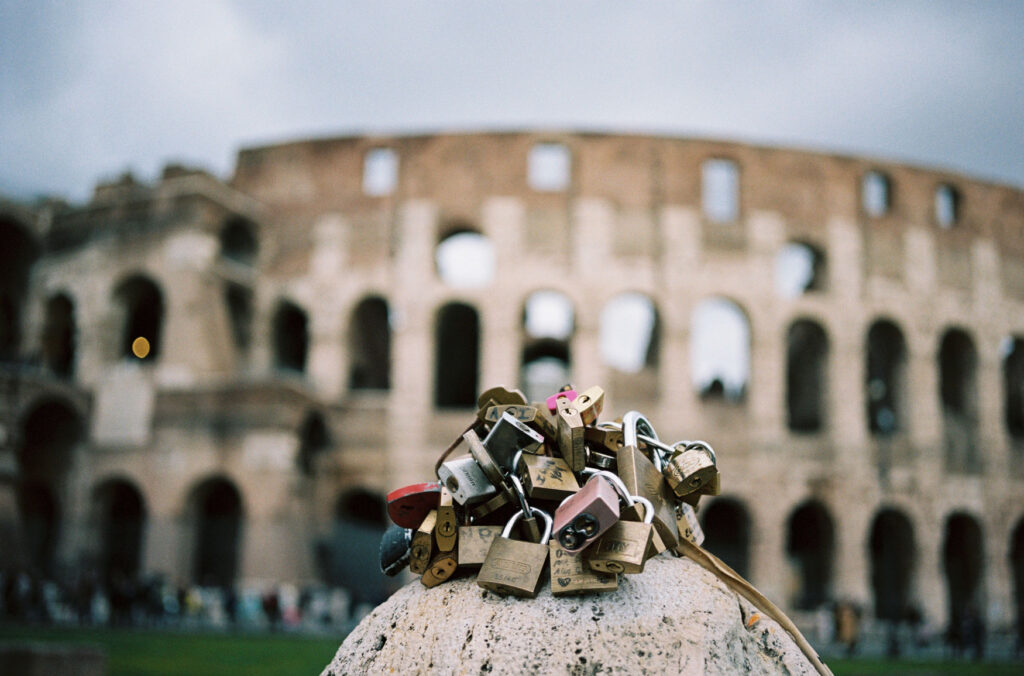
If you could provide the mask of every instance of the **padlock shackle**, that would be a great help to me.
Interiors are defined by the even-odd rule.
[[[679,442],[685,444],[684,450],[701,450],[706,452],[710,457],[714,465],[717,466],[717,458],[714,450],[710,444],[701,440],[692,441]]]
[[[552,517],[542,510],[538,508],[531,508],[530,512],[533,517],[539,516],[544,522],[545,526],[540,538],[539,544],[547,545],[550,539],[553,525]],[[501,533],[501,537],[508,539],[514,526],[524,515],[524,511],[519,509],[510,519]]]
[[[644,517],[642,523],[647,524],[652,524],[655,510],[651,501],[645,497],[637,495],[638,496],[631,496],[635,502],[642,504],[645,508]]]
[[[635,496],[630,495],[627,488],[621,478],[614,473],[607,470],[599,470],[592,468],[586,468],[581,472],[588,477],[588,483],[595,477],[599,476],[606,479],[612,486],[627,506],[633,506]]]
[[[515,474],[510,474],[508,477],[513,486],[514,492],[520,504],[521,509],[520,511],[524,513],[528,512],[532,513],[532,509],[528,503],[524,489],[520,480]]]

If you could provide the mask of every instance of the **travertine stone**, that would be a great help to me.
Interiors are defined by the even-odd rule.
[[[428,590],[415,580],[365,618],[343,643],[321,676],[375,673],[559,673],[702,674],[773,673],[813,674],[814,668],[785,631],[732,592],[712,574],[688,560],[662,555],[648,562],[644,574],[620,577],[620,590],[606,594],[555,598],[547,584],[535,600],[498,596],[477,586],[475,576],[458,579]]]

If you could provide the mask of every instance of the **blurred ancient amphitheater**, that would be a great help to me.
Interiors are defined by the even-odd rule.
[[[480,389],[502,383],[537,397],[565,381],[607,389],[606,413],[643,410],[664,439],[703,438],[716,447],[725,491],[700,509],[711,549],[796,614],[838,599],[855,600],[880,619],[919,611],[939,626],[977,608],[993,627],[1012,625],[1024,605],[1024,191],[952,173],[861,158],[704,140],[615,134],[514,132],[316,139],[241,150],[231,180],[172,164],[151,184],[126,177],[99,185],[88,204],[0,202],[0,539],[0,567],[30,565],[52,576],[89,567],[103,577],[159,572],[176,581],[218,585],[275,580],[338,584],[373,602],[386,591],[374,569],[386,491],[431,476],[435,457],[466,426]],[[150,344],[146,358],[134,357],[132,343],[141,336]]]

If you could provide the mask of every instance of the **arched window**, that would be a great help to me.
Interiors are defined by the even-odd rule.
[[[628,292],[617,295],[609,301],[602,310],[600,342],[601,352],[605,364],[623,373],[637,373],[645,368],[658,366],[660,330],[656,306],[649,297],[640,293]]]
[[[906,347],[902,332],[895,324],[886,320],[876,320],[869,329],[867,339],[865,398],[869,429],[873,435],[883,437],[902,431],[904,423],[904,388],[906,357]]]
[[[248,353],[252,336],[253,304],[253,293],[251,289],[244,285],[233,282],[227,282],[224,289],[224,298],[230,324],[232,341],[239,354],[244,355]]]
[[[574,329],[574,311],[572,303],[568,297],[558,292],[550,291],[537,291],[529,296],[523,309],[523,324],[524,342],[520,371],[520,384],[529,401],[539,401],[554,393],[571,380],[571,353],[570,342]]]
[[[934,207],[936,223],[943,229],[950,229],[957,224],[960,219],[961,205],[961,197],[959,191],[953,186],[949,184],[941,184],[936,188],[934,196]]]
[[[870,533],[869,546],[871,569],[871,580],[874,596],[875,618],[899,622],[907,618],[911,602],[911,585],[915,560],[914,532],[910,521],[904,513],[896,509],[889,508],[879,511],[873,520]]]
[[[305,370],[309,341],[307,316],[303,310],[294,304],[287,301],[281,301],[273,319],[273,338],[275,365],[277,369],[301,372]]]
[[[467,304],[451,303],[438,310],[435,325],[435,381],[434,404],[440,408],[473,408],[476,403],[479,374],[480,326],[476,310]]]
[[[739,218],[740,202],[740,192],[739,169],[737,163],[733,160],[717,158],[706,160],[702,165],[702,205],[704,216],[710,221],[718,223],[729,223],[734,222]]]
[[[557,192],[566,190],[570,186],[571,174],[571,153],[566,146],[556,143],[538,143],[531,148],[528,159],[528,184],[533,190],[548,192]]]
[[[243,521],[243,511],[241,495],[233,482],[223,477],[213,477],[202,482],[192,491],[190,510],[193,516],[195,544],[193,563],[193,581],[200,585],[227,588],[232,587],[237,576]]]
[[[1004,416],[1007,431],[1013,441],[1020,443],[1024,441],[1024,339],[1017,337],[1005,339],[1003,348]]]
[[[977,407],[976,374],[977,356],[972,339],[961,329],[950,329],[945,334],[941,342],[939,358],[940,384],[940,396],[944,418],[946,467],[949,471],[977,473],[981,469],[977,446]]]
[[[146,518],[146,507],[141,493],[133,483],[123,479],[112,479],[98,486],[93,493],[94,510],[99,523],[100,551],[100,565],[104,580],[109,584],[119,583],[125,580],[134,580],[140,571]]]
[[[363,300],[357,305],[352,315],[348,336],[350,360],[349,375],[349,388],[355,390],[389,390],[391,385],[390,376],[391,357],[390,352],[391,335],[389,307],[385,299],[378,297],[371,297]]]
[[[58,294],[50,299],[47,303],[43,333],[43,358],[47,367],[59,376],[68,377],[73,374],[75,357],[75,344],[76,334],[73,302],[64,294]]]
[[[713,500],[701,514],[702,527],[705,533],[704,547],[723,561],[743,577],[747,577],[749,572],[749,564],[751,521],[747,507],[740,501],[734,498],[723,497]]]
[[[258,242],[255,235],[255,226],[249,221],[242,217],[234,217],[227,221],[220,234],[221,255],[225,258],[241,264],[250,266],[256,263],[258,255]]]
[[[797,320],[789,328],[787,342],[786,392],[788,429],[798,432],[818,432],[824,425],[827,384],[827,364],[828,342],[824,330],[815,322],[808,320]]]
[[[863,175],[861,186],[861,205],[864,212],[871,217],[879,217],[888,213],[892,207],[892,190],[891,181],[887,175],[879,171],[870,171]]]
[[[399,161],[397,153],[393,149],[381,147],[368,150],[364,158],[363,185],[364,193],[371,196],[384,196],[393,193],[397,185]]]
[[[745,313],[737,304],[723,298],[711,298],[701,302],[694,310],[691,323],[691,376],[694,386],[705,400],[721,400],[729,402],[738,402],[744,398],[748,385],[750,373],[750,326]]]
[[[435,260],[439,277],[447,285],[454,288],[484,288],[492,282],[495,271],[495,255],[492,243],[489,238],[464,225],[454,225],[440,241],[435,252]]]
[[[775,283],[777,294],[784,298],[794,298],[806,293],[821,291],[826,288],[826,263],[824,253],[819,249],[808,244],[800,242],[790,242],[781,248],[775,260]]]
[[[29,271],[38,254],[38,248],[27,230],[11,219],[0,215],[0,362],[17,360],[20,346],[21,332],[21,319],[28,285]]]
[[[971,638],[961,634],[965,621],[972,619],[975,623],[986,618],[982,590],[984,553],[981,527],[975,518],[963,512],[957,512],[947,517],[943,545],[943,566],[946,578],[949,603],[949,631],[954,644],[964,645]]]
[[[140,275],[135,275],[122,282],[115,290],[115,298],[120,305],[124,317],[120,341],[120,355],[126,358],[156,359],[160,354],[164,308],[163,295],[156,283],[147,277]],[[139,349],[139,339],[145,340],[146,349]]]
[[[792,564],[798,573],[799,581],[799,589],[793,603],[799,609],[816,609],[830,600],[832,567],[834,547],[834,532],[833,521],[824,505],[816,500],[810,500],[795,509],[789,518],[787,527],[786,550]]]

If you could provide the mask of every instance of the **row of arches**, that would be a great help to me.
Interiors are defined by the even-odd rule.
[[[911,520],[900,508],[882,507],[872,519],[864,545],[868,561],[874,616],[881,620],[904,621],[916,609],[915,576],[919,553]],[[836,537],[833,519],[823,503],[813,499],[796,506],[786,520],[785,551],[795,579],[788,601],[797,609],[815,609],[833,600],[832,580]],[[963,511],[955,511],[945,518],[940,556],[948,600],[949,622],[956,627],[966,613],[978,613],[984,605],[984,545],[981,525],[975,517]],[[704,546],[742,575],[747,576],[750,569],[752,518],[744,503],[737,498],[721,497],[711,502],[700,514],[706,537]],[[1010,562],[1015,603],[1020,617],[1024,619],[1024,516],[1012,530],[1006,552]]]

